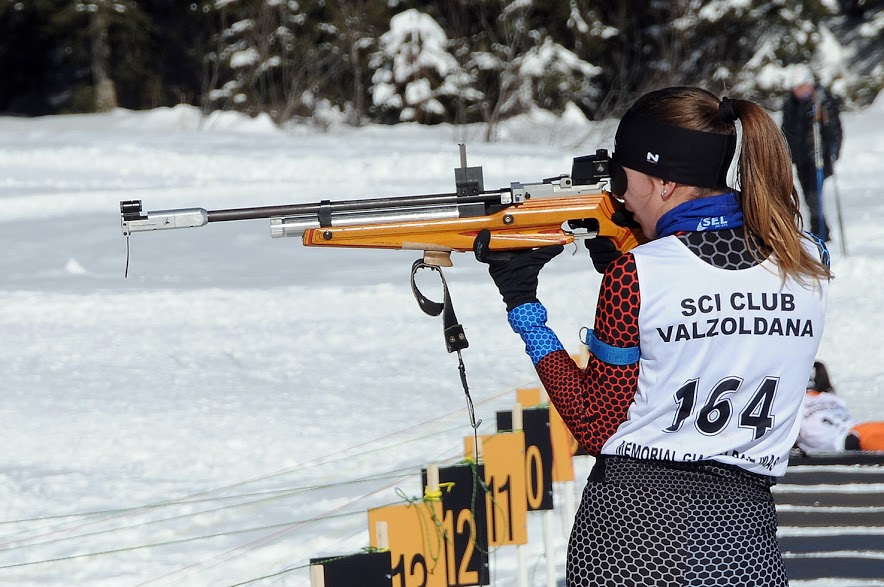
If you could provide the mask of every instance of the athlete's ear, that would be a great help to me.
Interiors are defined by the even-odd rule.
[[[663,180],[659,180],[660,182],[660,194],[661,198],[665,201],[669,199],[672,195],[676,188],[680,185],[675,182]]]

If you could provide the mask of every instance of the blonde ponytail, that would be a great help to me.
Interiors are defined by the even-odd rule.
[[[753,102],[744,100],[734,100],[733,104],[743,128],[742,144],[738,159],[738,182],[742,192],[744,221],[747,237],[754,235],[773,252],[773,259],[784,278],[791,277],[802,283],[832,278],[828,266],[801,244],[803,237],[799,198],[794,186],[791,157],[785,140],[779,128],[765,110]]]

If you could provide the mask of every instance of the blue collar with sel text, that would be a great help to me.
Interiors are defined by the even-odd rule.
[[[729,228],[736,228],[743,225],[743,215],[739,198],[735,192],[725,194],[703,197],[683,203],[670,210],[661,216],[656,225],[658,237],[668,236],[680,232],[689,232],[719,230]]]

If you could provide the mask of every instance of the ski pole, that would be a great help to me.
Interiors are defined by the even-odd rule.
[[[840,246],[842,254],[846,257],[847,255],[846,235],[844,227],[842,210],[840,192],[836,178],[834,167],[835,158],[834,157],[834,146],[831,150],[832,155],[831,159],[832,163],[832,174],[831,179],[834,190],[840,237]]]
[[[820,105],[815,102],[813,113],[813,130],[814,152],[814,159],[816,171],[817,203],[817,219],[818,217],[817,236],[826,241],[829,235],[824,234],[825,224],[823,209],[822,189],[824,180],[824,167],[822,151],[822,140],[820,124]]]

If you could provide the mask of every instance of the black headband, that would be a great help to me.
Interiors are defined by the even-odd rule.
[[[627,113],[620,122],[615,137],[615,149],[611,159],[620,165],[658,178],[691,186],[707,188],[726,188],[728,170],[736,148],[736,135],[730,135],[699,131],[661,123],[633,113]]]

